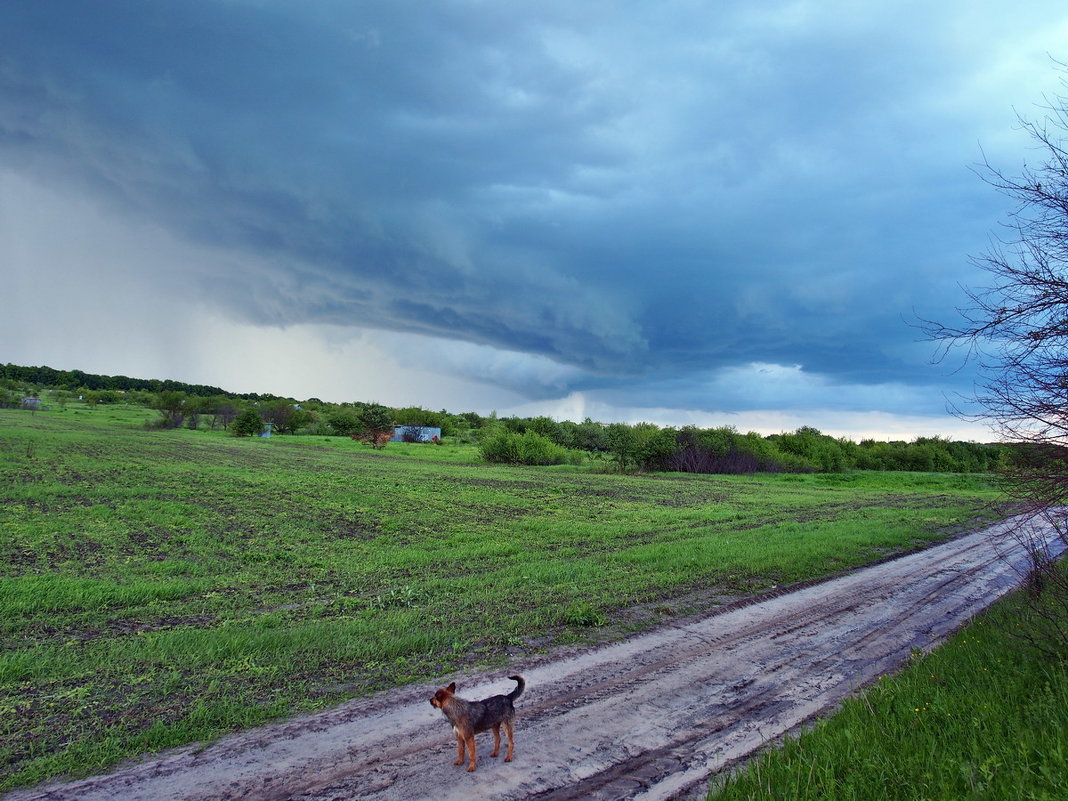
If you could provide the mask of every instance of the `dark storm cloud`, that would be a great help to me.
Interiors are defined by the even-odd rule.
[[[568,367],[564,389],[631,390],[636,398],[669,388],[678,402],[711,409],[710,386],[735,409],[755,401],[737,386],[725,394],[717,374],[755,364],[798,366],[821,379],[807,385],[815,402],[863,404],[895,393],[862,391],[842,402],[844,386],[931,385],[943,379],[918,358],[905,317],[946,313],[959,299],[958,280],[968,280],[967,254],[981,247],[1001,205],[966,168],[978,155],[978,141],[1010,122],[1009,104],[1037,98],[1003,93],[997,58],[974,52],[1005,25],[961,22],[969,6],[781,4],[484,3],[42,2],[15,0],[0,5],[0,159],[10,167],[52,182],[76,181],[125,214],[159,222],[180,236],[237,254],[224,274],[190,275],[235,317],[265,324],[312,322],[379,328],[460,340],[552,359]],[[1014,31],[1025,37],[1049,21],[1050,6],[1013,17]],[[524,394],[543,396],[542,378],[532,376]],[[990,113],[974,83],[988,82]]]

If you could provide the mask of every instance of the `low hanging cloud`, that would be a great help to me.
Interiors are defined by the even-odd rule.
[[[1005,204],[967,169],[983,149],[1011,165],[1022,160],[1022,140],[1012,132],[1013,107],[1027,107],[1058,80],[1048,56],[1068,32],[1068,12],[1052,1],[976,14],[969,3],[731,3],[601,4],[545,3],[219,3],[43,3],[15,0],[0,5],[0,163],[7,202],[42,223],[4,230],[5,255],[29,272],[55,253],[47,238],[67,237],[66,265],[91,260],[102,281],[168,300],[173,317],[284,331],[349,331],[349,340],[388,349],[409,369],[451,376],[496,399],[550,400],[584,393],[615,405],[730,411],[781,406],[932,414],[973,378],[932,370],[907,319],[948,316],[960,299],[959,284],[977,280],[967,255],[982,249]],[[111,240],[135,243],[112,257],[102,235],[63,218],[63,213],[106,220]],[[27,277],[18,296],[29,308],[48,290]]]

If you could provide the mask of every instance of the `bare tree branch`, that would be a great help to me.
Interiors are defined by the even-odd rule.
[[[958,310],[961,322],[951,325],[923,319],[920,326],[937,346],[936,360],[943,360],[952,352],[963,352],[965,360],[977,366],[980,377],[973,400],[981,410],[972,417],[987,422],[1003,439],[1017,444],[1015,459],[1002,477],[1009,499],[1036,514],[1063,522],[1068,504],[1068,143],[1068,97],[1047,98],[1041,121],[1019,118],[1022,129],[1030,136],[1042,160],[1035,166],[1024,165],[1017,175],[1008,174],[984,160],[978,173],[983,180],[1016,203],[1003,230],[986,252],[972,260],[990,279],[987,286],[962,288],[968,301]],[[1032,600],[1027,607],[1042,623],[1041,650],[1068,660],[1068,573],[1057,569],[1047,551],[1035,546],[1027,582]]]

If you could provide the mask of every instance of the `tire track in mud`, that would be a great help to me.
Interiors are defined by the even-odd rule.
[[[915,649],[928,650],[1021,580],[1027,549],[1011,536],[1011,522],[839,577],[555,660],[457,679],[462,697],[477,698],[511,689],[508,673],[523,672],[529,690],[518,701],[516,760],[507,764],[488,757],[488,735],[481,735],[479,769],[474,775],[452,765],[456,749],[449,726],[427,701],[437,684],[404,688],[269,727],[228,737],[201,751],[190,748],[166,754],[105,776],[11,793],[9,801],[156,801],[160,799],[276,801],[377,801],[446,799],[665,799],[702,797],[710,776],[829,709],[858,688],[900,667]],[[1048,526],[1035,536],[1063,547]]]

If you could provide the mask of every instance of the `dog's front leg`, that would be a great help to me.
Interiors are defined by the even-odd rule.
[[[499,754],[500,743],[501,739],[500,734],[500,726],[495,724],[492,728],[494,737],[494,748],[490,755],[492,757],[497,757]]]
[[[467,770],[469,772],[473,772],[476,770],[477,758],[476,746],[474,734],[473,733],[467,736],[467,749],[468,747],[470,761]]]
[[[465,739],[461,733],[457,732],[456,735],[458,751],[458,755],[454,765],[463,765],[465,754]]]

